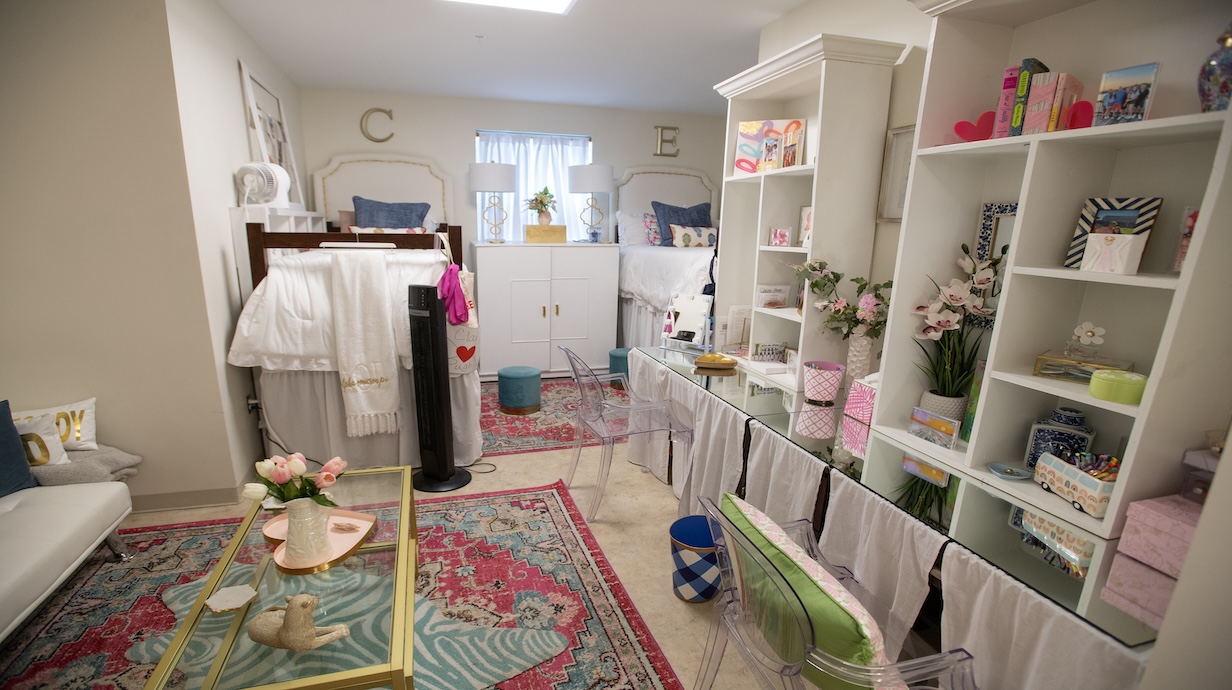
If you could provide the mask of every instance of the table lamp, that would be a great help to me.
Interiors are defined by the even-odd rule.
[[[516,166],[511,164],[492,163],[473,163],[469,165],[470,188],[473,193],[488,193],[487,203],[480,217],[488,227],[489,241],[494,244],[505,243],[502,234],[502,225],[508,217],[502,206],[500,193],[516,192]]]
[[[601,238],[604,215],[599,208],[594,193],[609,193],[614,190],[613,169],[610,165],[590,164],[586,165],[570,166],[568,170],[569,189],[570,193],[590,193],[587,204],[580,215],[583,225],[587,226],[591,241],[597,244]]]

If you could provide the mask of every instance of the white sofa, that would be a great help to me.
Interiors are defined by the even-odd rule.
[[[0,498],[0,641],[4,640],[88,558],[116,529],[132,508],[128,486],[120,480],[26,488]],[[115,541],[108,544],[122,549],[122,543]]]

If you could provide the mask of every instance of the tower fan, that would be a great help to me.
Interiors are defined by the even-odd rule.
[[[241,205],[248,205],[278,208],[290,208],[289,196],[290,178],[286,170],[278,165],[261,162],[253,162],[241,166],[235,176],[237,188],[241,194]]]
[[[445,311],[435,285],[409,285],[408,290],[410,339],[412,352],[413,379],[421,465],[421,470],[413,475],[413,487],[421,491],[446,492],[465,486],[471,481],[470,471],[454,467],[453,434],[448,363],[448,344],[445,328]]]

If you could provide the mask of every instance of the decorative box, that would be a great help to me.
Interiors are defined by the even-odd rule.
[[[1172,577],[1178,577],[1195,530],[1201,510],[1201,506],[1178,495],[1172,495],[1153,499],[1132,502],[1128,507],[1125,526],[1118,547],[1119,551]]]
[[[1025,461],[1026,469],[1033,469],[1039,457],[1046,452],[1060,455],[1063,448],[1075,453],[1088,451],[1095,436],[1095,429],[1083,425],[1086,413],[1075,408],[1059,407],[1054,409],[1049,417],[1036,420],[1030,431]]]
[[[1072,504],[1075,508],[1096,518],[1101,518],[1105,515],[1116,482],[1102,481],[1049,453],[1044,453],[1039,459],[1035,467],[1034,481]]]
[[[842,421],[842,446],[855,455],[862,458],[866,456],[870,429],[870,425],[844,413]]]
[[[850,416],[866,425],[871,425],[871,418],[877,389],[860,380],[852,381],[845,405],[844,414]]]
[[[1094,554],[1095,542],[1086,539],[1042,516],[1029,511],[1023,511],[1021,522],[1021,530],[1030,534],[1063,557],[1075,566],[1074,573],[1075,577],[1085,577]]]
[[[566,236],[566,225],[541,225],[529,224],[525,226],[526,230],[526,243],[564,243],[567,241]]]
[[[1092,397],[1125,404],[1135,405],[1140,404],[1148,377],[1142,374],[1128,371],[1112,370],[1101,370],[1092,373],[1089,384],[1088,391]]]
[[[1095,356],[1077,357],[1067,354],[1061,350],[1051,350],[1036,357],[1033,375],[1042,377],[1088,384],[1094,371],[1106,369],[1131,371],[1134,365],[1132,361]]]
[[[1117,553],[1114,558],[1101,598],[1147,624],[1158,629],[1164,617],[1176,584],[1176,580],[1122,553]],[[1105,596],[1111,591],[1113,597]]]

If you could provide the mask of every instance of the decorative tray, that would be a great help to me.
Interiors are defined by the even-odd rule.
[[[369,514],[335,508],[330,510],[328,536],[331,548],[330,553],[324,562],[311,567],[293,568],[286,566],[285,556],[288,519],[285,513],[270,520],[263,526],[262,533],[267,542],[277,545],[273,555],[276,567],[283,573],[297,575],[323,571],[345,560],[355,553],[373,532],[376,524],[376,517]]]

